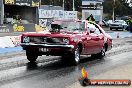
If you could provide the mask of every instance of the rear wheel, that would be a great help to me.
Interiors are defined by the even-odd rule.
[[[35,62],[38,57],[38,55],[34,52],[26,50],[27,59],[31,62]]]
[[[106,51],[105,47],[103,47],[100,53],[97,54],[98,58],[101,59],[105,57],[105,53]]]
[[[107,48],[103,47],[100,53],[94,54],[91,55],[92,58],[103,59],[105,56],[106,49]]]
[[[109,29],[112,30],[112,28]]]

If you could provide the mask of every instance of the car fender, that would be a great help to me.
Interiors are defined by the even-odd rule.
[[[76,36],[75,36],[71,38],[71,40],[74,44],[75,48],[76,48],[78,44],[82,44],[83,47],[83,42],[81,38],[82,37]]]

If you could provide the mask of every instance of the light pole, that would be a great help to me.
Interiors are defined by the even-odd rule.
[[[112,18],[113,16],[113,23],[115,19],[115,0],[113,0],[114,4],[113,5],[113,13]]]
[[[0,25],[2,22],[2,1],[0,1]]]
[[[75,11],[74,2],[74,0],[73,1],[73,11]]]
[[[0,2],[1,7],[0,5],[0,24],[3,24],[4,16],[4,1],[2,0]]]
[[[63,12],[64,10],[64,0],[63,1]]]

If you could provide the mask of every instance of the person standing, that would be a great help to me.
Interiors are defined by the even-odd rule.
[[[128,31],[132,32],[132,18],[130,17],[128,21],[127,19],[128,27]]]

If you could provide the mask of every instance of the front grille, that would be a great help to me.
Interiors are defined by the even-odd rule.
[[[35,43],[43,43],[44,42],[42,37],[29,37],[30,41],[30,42]]]
[[[58,38],[44,37],[30,37],[29,36],[30,40],[31,43],[42,44],[63,44],[63,38]]]

